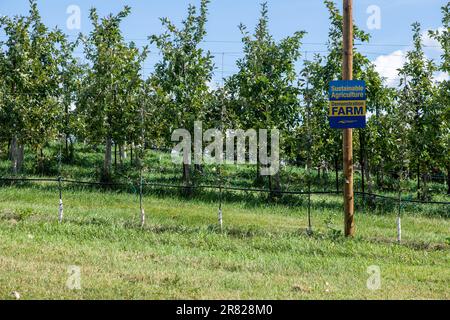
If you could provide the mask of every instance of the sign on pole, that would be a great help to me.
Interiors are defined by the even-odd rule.
[[[364,81],[358,80],[342,80],[340,81],[331,81],[329,87],[329,99],[330,103],[329,108],[329,117],[330,127],[335,129],[358,128],[365,128],[366,124],[366,86]]]

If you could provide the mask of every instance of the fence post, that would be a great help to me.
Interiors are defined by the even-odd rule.
[[[399,183],[398,200],[398,204],[397,223],[397,242],[400,243],[401,243],[402,232],[401,227],[401,179],[400,177]]]
[[[62,223],[63,217],[63,208],[62,191],[62,178],[60,175],[58,178],[59,197],[59,212],[58,219],[59,223]]]
[[[310,236],[312,233],[311,210],[311,154],[312,138],[310,125],[311,119],[311,107],[309,95],[309,72],[306,78],[306,90],[307,110],[307,115],[308,143],[308,150],[307,155],[308,153],[307,164],[307,172],[308,194],[308,207],[307,211],[308,219],[308,228],[307,232]],[[306,59],[307,57],[307,51],[306,53]]]
[[[145,143],[144,122],[144,108],[142,104],[141,106],[141,136],[140,155],[139,155],[141,159],[139,162],[139,175],[140,180],[139,191],[140,213],[140,221],[141,227],[144,227],[145,223],[145,213],[143,205],[143,168],[145,160]]]
[[[58,164],[59,177],[58,175],[58,179],[59,199],[59,206],[58,219],[59,223],[62,223],[63,219],[64,212],[63,208],[62,191],[62,151],[63,137],[60,133],[59,153]]]
[[[140,203],[141,221],[140,221],[142,228],[145,224],[145,212],[143,206],[143,192],[142,179],[141,177],[140,186]]]
[[[222,188],[220,184],[219,191],[219,201],[218,218],[219,226],[221,231],[222,231],[223,225],[222,206]]]

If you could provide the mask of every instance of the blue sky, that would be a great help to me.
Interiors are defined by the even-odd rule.
[[[444,0],[354,0],[354,17],[356,24],[372,35],[371,44],[359,47],[361,51],[377,64],[379,71],[390,79],[391,84],[395,83],[396,69],[404,62],[404,54],[411,42],[411,24],[415,21],[420,22],[424,30],[438,28],[441,24],[441,7],[448,1]],[[167,17],[178,24],[185,15],[188,3],[199,4],[200,0],[77,0],[38,0],[38,6],[44,21],[49,27],[58,26],[68,34],[74,36],[80,32],[87,33],[91,30],[88,18],[89,9],[94,6],[98,9],[100,15],[105,15],[111,12],[116,13],[126,4],[132,7],[132,13],[124,22],[122,27],[125,37],[141,45],[148,43],[147,38],[150,34],[159,34],[162,30],[159,17]],[[241,21],[252,30],[259,16],[259,5],[261,1],[255,0],[212,0],[209,8],[210,12],[207,26],[208,34],[203,47],[210,50],[215,54],[217,71],[214,80],[220,82],[222,67],[222,52],[224,52],[224,77],[236,71],[235,60],[241,56],[242,47],[240,41],[240,33],[237,27]],[[307,30],[302,51],[307,51],[310,58],[313,53],[326,51],[325,43],[327,39],[328,21],[327,12],[322,0],[269,0],[270,29],[276,39],[280,39],[298,30]],[[28,0],[2,0],[0,4],[0,15],[26,14],[28,8]],[[81,11],[81,30],[69,30],[66,25],[69,15],[66,11],[70,5],[77,5]],[[367,22],[369,15],[366,10],[373,5],[380,8],[381,29],[368,29]],[[426,51],[430,58],[439,59],[439,49],[436,43],[424,36],[425,43],[429,46]],[[155,48],[145,65],[144,73],[149,74],[158,58]],[[343,0],[336,0],[340,8]]]

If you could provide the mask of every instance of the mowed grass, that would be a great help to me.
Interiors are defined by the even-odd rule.
[[[12,291],[18,291],[23,299],[318,299],[450,299],[450,222],[447,218],[404,212],[402,222],[404,242],[400,245],[396,243],[396,217],[394,213],[376,214],[369,211],[356,213],[357,235],[354,239],[345,239],[339,232],[342,228],[341,198],[336,196],[312,196],[312,221],[314,233],[310,237],[306,232],[308,222],[305,202],[297,206],[275,205],[267,203],[253,204],[242,201],[227,202],[223,204],[224,226],[222,232],[217,226],[218,202],[198,199],[186,200],[180,197],[145,196],[144,205],[147,216],[146,227],[139,228],[139,204],[135,193],[64,190],[64,223],[58,224],[58,192],[52,187],[0,187],[0,299],[13,299]],[[68,268],[73,265],[81,267],[81,290],[70,290],[66,284],[69,277]],[[369,290],[366,283],[370,275],[366,269],[374,264],[381,269],[381,289]]]

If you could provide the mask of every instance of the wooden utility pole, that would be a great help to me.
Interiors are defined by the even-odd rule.
[[[353,148],[352,144],[353,138],[353,132],[351,128],[349,129],[343,129],[343,168],[345,181],[344,182],[344,214],[345,236],[353,236],[355,231],[354,218],[354,202],[353,179]],[[352,15],[353,7],[352,0],[343,0],[343,57],[342,76],[343,80],[352,80],[353,68],[353,22]]]

